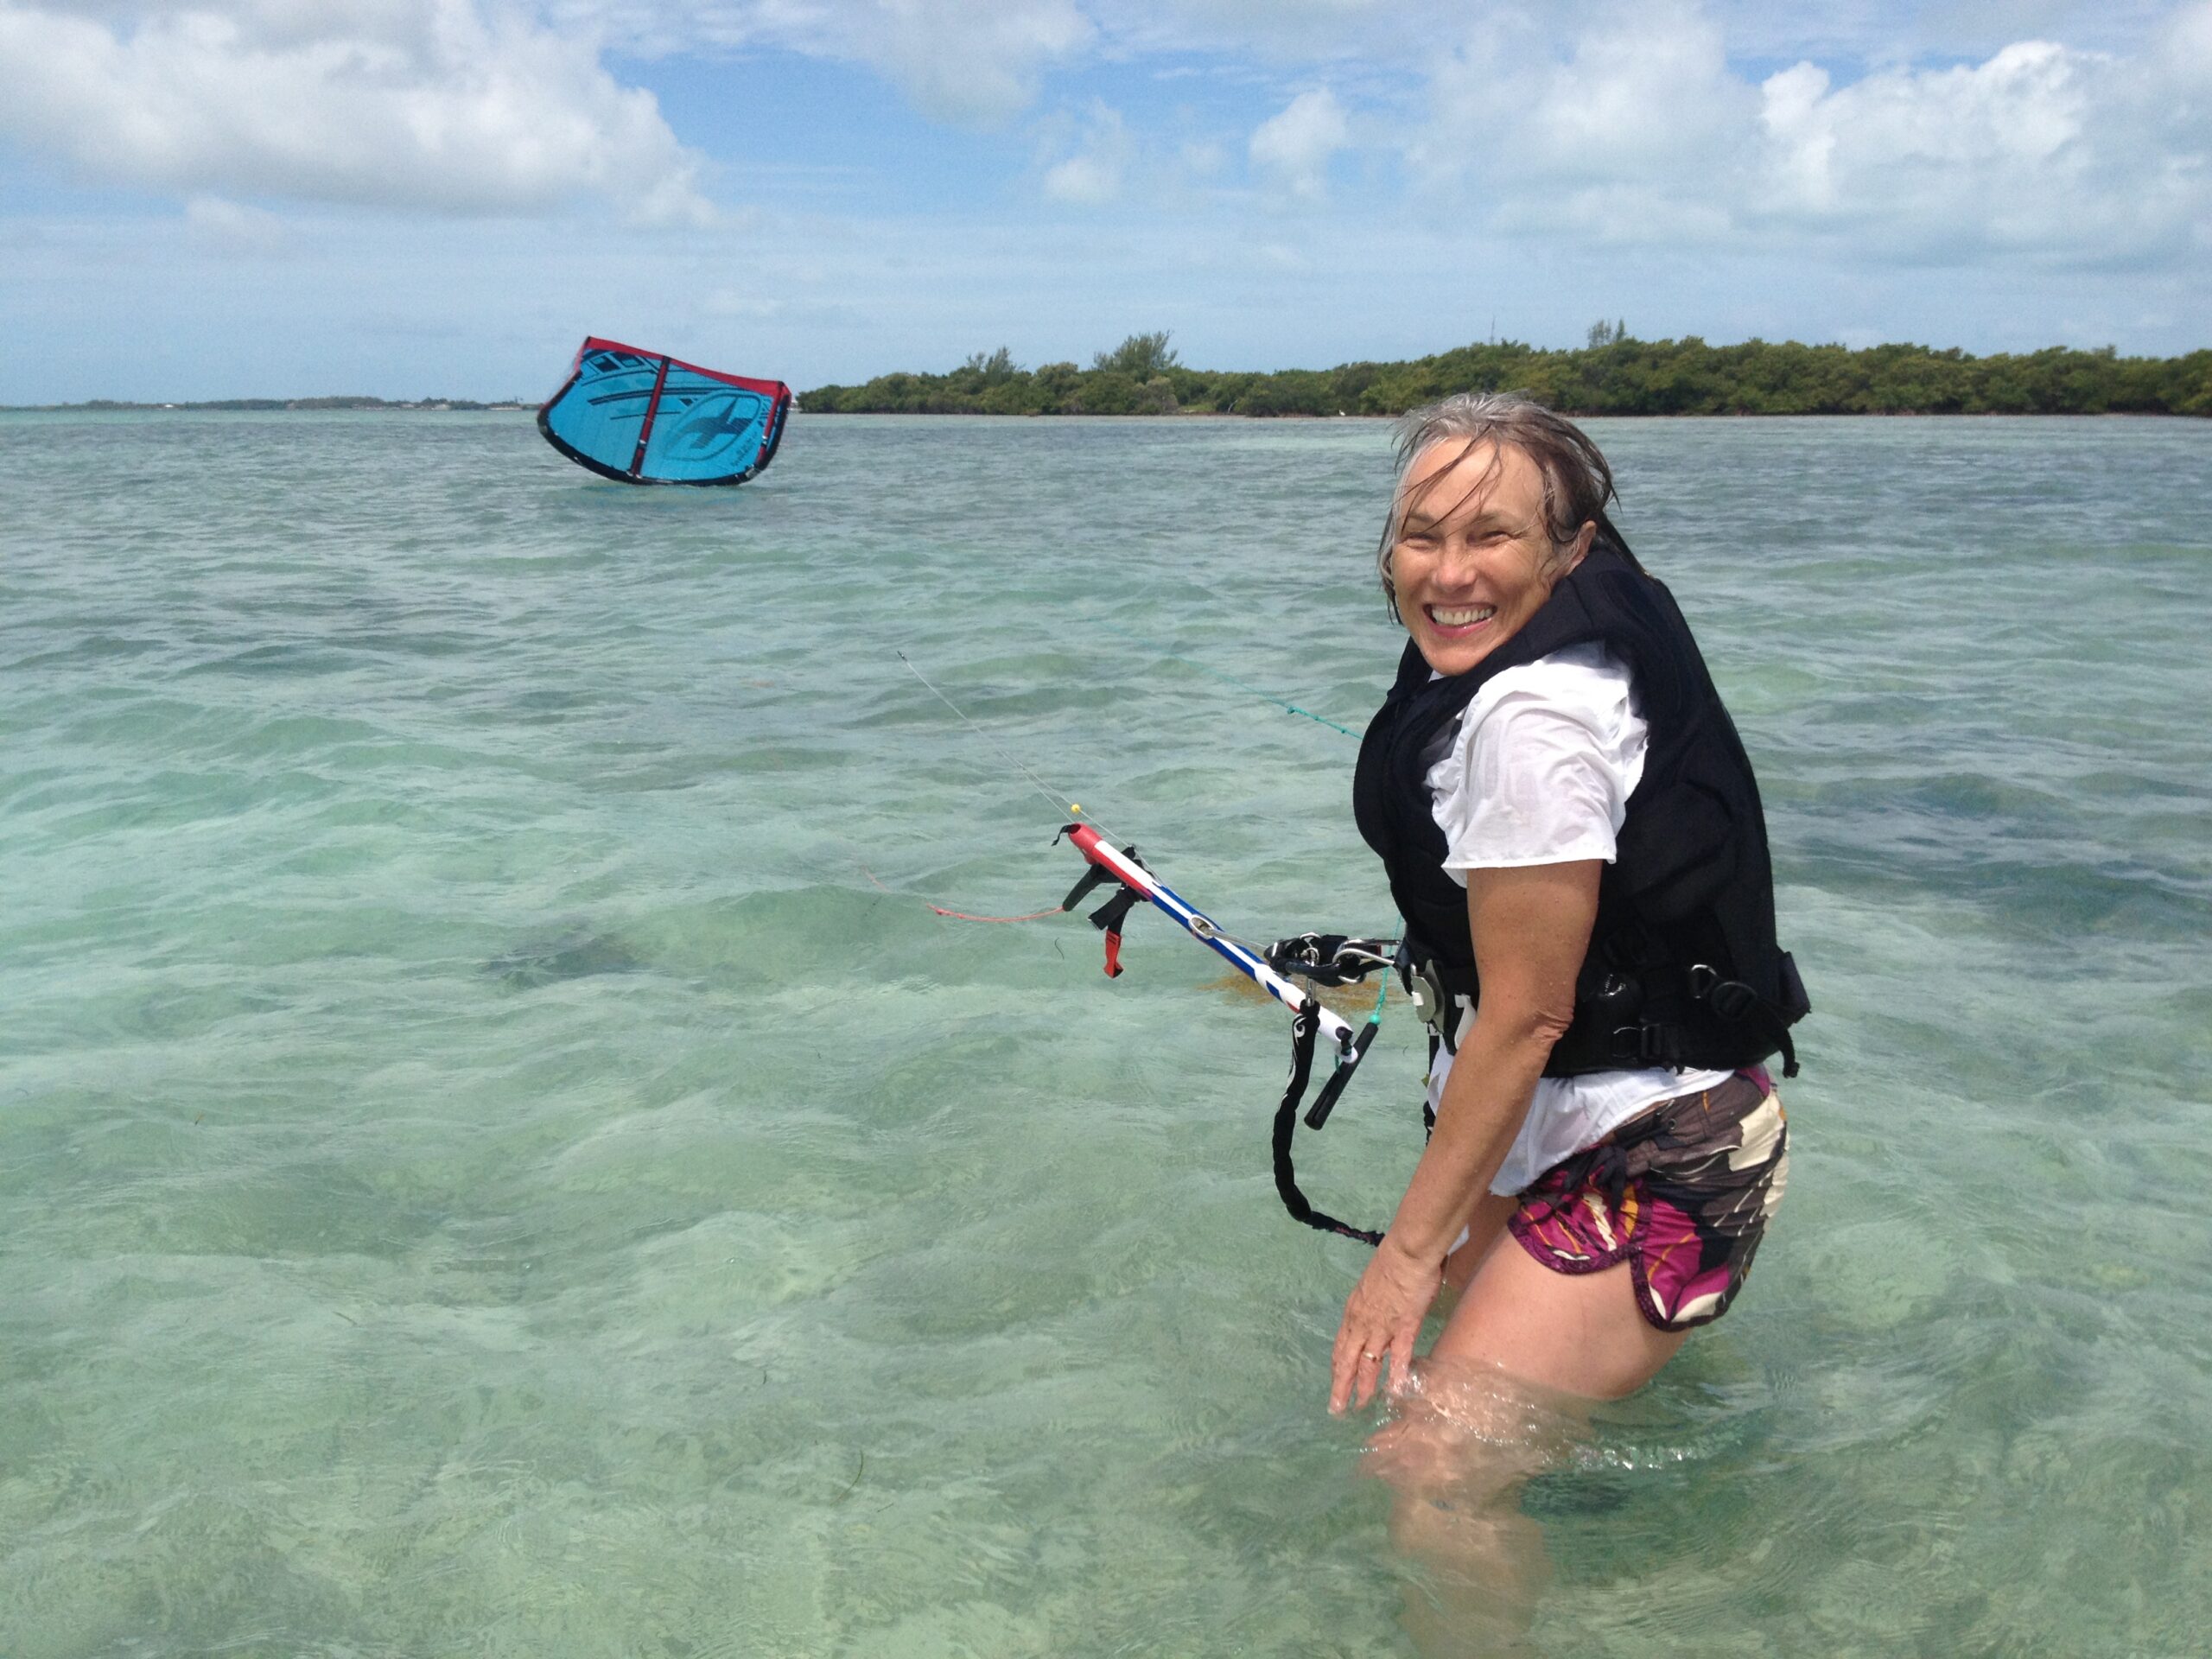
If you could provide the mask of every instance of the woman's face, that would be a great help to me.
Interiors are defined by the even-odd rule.
[[[1403,480],[1402,522],[1389,556],[1389,571],[1400,613],[1415,645],[1432,668],[1446,677],[1465,673],[1518,631],[1548,598],[1554,583],[1580,562],[1594,529],[1586,524],[1567,556],[1555,563],[1543,512],[1543,480],[1537,464],[1516,447],[1446,440],[1432,444],[1416,458]]]

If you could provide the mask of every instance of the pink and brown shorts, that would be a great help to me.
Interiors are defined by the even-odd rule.
[[[1766,1224],[1783,1198],[1787,1176],[1787,1129],[1783,1107],[1764,1070],[1754,1067],[1714,1088],[1662,1101],[1595,1145],[1550,1168],[1526,1190],[1508,1224],[1513,1236],[1538,1262],[1558,1272],[1583,1274],[1629,1262],[1640,1313],[1661,1330],[1679,1331],[1710,1322],[1726,1311],[1746,1277]]]

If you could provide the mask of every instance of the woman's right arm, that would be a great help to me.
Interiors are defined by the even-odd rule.
[[[1394,1378],[1409,1375],[1418,1331],[1440,1285],[1442,1260],[1505,1158],[1525,1117],[1553,1046],[1573,1019],[1575,985],[1595,918],[1602,861],[1593,859],[1470,872],[1467,904],[1482,992],[1472,1026],[1458,1048],[1433,1134],[1384,1238],[1347,1304],[1332,1355],[1332,1411],[1367,1403],[1388,1357]]]
[[[1471,1027],[1460,1043],[1445,1087],[1436,1128],[1389,1230],[1411,1255],[1440,1262],[1503,1162],[1522,1124],[1553,1047],[1573,1020],[1576,983],[1595,918],[1602,861],[1580,861],[1469,872],[1468,906],[1481,992]]]

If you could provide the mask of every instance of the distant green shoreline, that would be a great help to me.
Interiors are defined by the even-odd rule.
[[[2145,414],[2212,416],[2212,349],[2171,359],[2120,357],[2111,348],[1982,356],[1907,344],[1859,348],[1756,340],[1716,347],[1696,337],[1648,342],[1601,323],[1585,348],[1547,351],[1516,341],[1477,344],[1406,362],[1355,362],[1331,369],[1249,372],[1192,370],[1179,364],[1164,334],[1132,336],[1084,371],[1071,361],[1022,369],[1003,347],[944,374],[890,373],[858,386],[825,385],[799,395],[806,414],[866,413],[1016,415],[1393,416],[1457,391],[1517,390],[1574,416],[1764,415]]]
[[[1132,336],[1084,369],[1069,361],[1022,368],[1003,347],[944,374],[894,372],[858,385],[827,385],[799,394],[802,413],[1039,416],[1390,416],[1457,391],[1516,390],[1570,416],[2152,415],[2212,417],[2212,349],[2172,358],[2123,357],[2109,347],[1981,356],[1905,343],[1862,348],[1758,340],[1715,347],[1699,339],[1638,340],[1618,325],[1598,325],[1586,347],[1548,351],[1516,341],[1479,343],[1404,362],[1355,362],[1325,370],[1207,371],[1183,366],[1163,333]],[[535,402],[335,397],[151,402],[99,399],[73,404],[0,406],[6,412],[531,411]]]

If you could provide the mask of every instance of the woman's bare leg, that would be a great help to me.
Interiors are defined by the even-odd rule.
[[[1398,1399],[1395,1419],[1370,1440],[1365,1470],[1394,1487],[1391,1541],[1422,1570],[1405,1588],[1402,1623],[1421,1653],[1433,1658],[1518,1655],[1551,1570],[1539,1526],[1519,1510],[1518,1493],[1524,1480],[1552,1465],[1581,1421],[1583,1402],[1553,1397],[1492,1371],[1423,1360],[1414,1389]]]
[[[1540,1529],[1518,1506],[1524,1481],[1552,1465],[1591,1402],[1627,1395],[1647,1383],[1681,1346],[1686,1333],[1656,1331],[1640,1316],[1626,1263],[1588,1275],[1561,1275],[1541,1266],[1502,1230],[1512,1202],[1501,1201],[1487,1241],[1473,1235],[1453,1259],[1471,1255],[1465,1287],[1399,1417],[1371,1442],[1369,1468],[1396,1487],[1393,1539],[1427,1568],[1427,1583],[1408,1592],[1407,1626],[1426,1655],[1517,1652],[1549,1571]]]
[[[1516,1241],[1500,1242],[1483,1260],[1430,1355],[1459,1365],[1487,1366],[1524,1382],[1592,1400],[1619,1399],[1643,1388],[1678,1351],[1688,1333],[1662,1331],[1647,1323],[1637,1306],[1631,1272],[1626,1262],[1586,1275],[1556,1273],[1537,1262]]]

